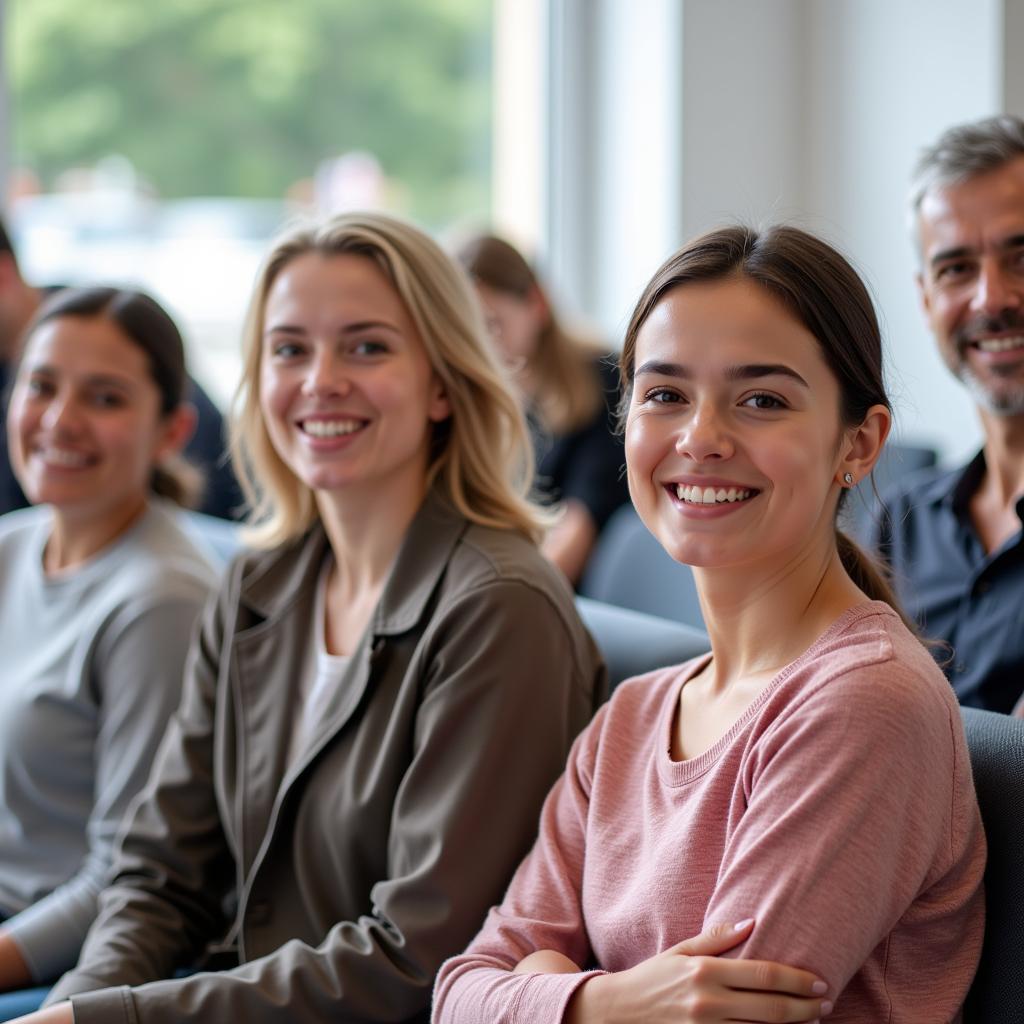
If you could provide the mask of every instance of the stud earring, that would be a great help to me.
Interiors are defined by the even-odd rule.
[[[844,483],[848,486],[852,486],[854,482],[853,475],[849,472],[844,472],[843,479]]]

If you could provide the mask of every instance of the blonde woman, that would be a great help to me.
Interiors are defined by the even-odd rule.
[[[466,240],[457,255],[473,280],[495,343],[512,373],[529,420],[537,464],[537,488],[543,500],[560,504],[560,515],[543,540],[542,550],[574,584],[578,582],[601,528],[616,509],[629,501],[622,443],[615,430],[615,412],[618,402],[618,377],[610,356],[565,328],[533,269],[519,251],[507,242],[490,234]]]
[[[542,522],[528,500],[530,452],[521,416],[487,350],[468,280],[419,230],[382,215],[348,215],[288,235],[273,249],[258,280],[247,326],[244,375],[237,401],[235,452],[256,510],[250,539],[261,549],[235,562],[219,599],[206,615],[187,671],[185,695],[146,795],[128,824],[112,878],[77,969],[61,980],[35,1021],[168,1021],[186,1018],[256,1022],[409,1020],[425,1017],[436,967],[466,942],[531,842],[542,797],[605,688],[597,651],[576,616],[569,588],[534,547]],[[176,968],[225,968],[173,980]]]

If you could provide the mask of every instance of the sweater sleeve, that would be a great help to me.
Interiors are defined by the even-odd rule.
[[[336,923],[317,946],[293,939],[268,955],[228,971],[72,996],[77,1024],[119,1021],[132,1024],[170,1024],[186,1017],[265,1024],[327,1020],[361,1022],[413,1019],[425,1009],[434,976],[445,954],[464,947],[490,904],[496,902],[536,833],[537,814],[549,788],[601,682],[599,664],[572,664],[573,641],[563,616],[533,589],[518,582],[498,582],[462,596],[437,622],[425,642],[423,697],[416,718],[409,763],[392,810],[386,874],[371,888],[366,915]],[[145,943],[145,919],[133,911],[131,891],[107,902],[111,913],[99,930],[108,930],[123,917]],[[94,974],[116,950],[89,942],[80,971]],[[174,906],[174,913],[184,920],[188,914]]]
[[[465,953],[448,960],[442,967],[435,986],[433,1021],[437,1024],[458,1024],[485,1020],[497,1024],[559,1022],[573,993],[593,972],[564,975],[512,975],[511,970],[527,955],[539,949],[556,949],[578,965],[586,965],[592,958],[581,903],[591,772],[606,712],[603,707],[572,748],[565,771],[544,803],[537,842],[516,873],[501,905],[491,910],[484,925]]]
[[[115,837],[129,802],[143,786],[169,719],[180,698],[182,674],[192,630],[203,599],[198,589],[189,595],[181,594],[122,607],[98,639],[91,673],[99,700],[95,756],[94,799],[87,826],[88,851],[77,873],[54,891],[5,923],[4,927],[18,945],[36,982],[51,980],[73,966],[96,913],[97,896],[109,871]]]
[[[750,940],[727,955],[781,961],[816,973],[837,995],[900,922],[904,935],[917,923],[928,937],[931,964],[920,963],[918,978],[922,991],[940,983],[945,958],[935,943],[940,932],[951,956],[964,941],[965,919],[952,913],[950,882],[966,900],[979,890],[982,858],[977,856],[980,830],[956,705],[922,684],[912,668],[892,659],[831,677],[775,722],[759,739],[743,770],[747,806],[728,842],[704,925],[753,918],[757,922]],[[941,879],[943,887],[926,899],[920,898]]]
[[[234,879],[233,864],[221,826],[212,778],[214,715],[218,658],[226,600],[209,604],[187,661],[181,704],[171,719],[154,764],[151,781],[131,813],[117,851],[112,881],[100,892],[96,918],[83,945],[77,965],[60,979],[47,998],[48,1005],[78,993],[117,984],[142,982],[168,976],[175,967],[195,960],[211,937],[221,934],[224,926],[223,897]],[[168,825],[170,819],[180,824],[172,833]]]

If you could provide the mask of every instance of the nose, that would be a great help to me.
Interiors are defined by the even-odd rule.
[[[344,395],[350,389],[351,383],[345,370],[343,360],[337,356],[331,348],[326,346],[316,350],[308,365],[303,382],[303,390],[307,395],[316,396]]]
[[[77,405],[72,394],[57,393],[47,405],[41,418],[42,425],[47,431],[59,436],[73,436],[79,428],[81,422]]]
[[[676,452],[699,463],[729,458],[734,454],[735,446],[720,411],[708,402],[695,407],[682,425],[676,440]]]
[[[1021,303],[1021,296],[1017,287],[1004,267],[997,260],[985,260],[979,270],[976,287],[972,300],[972,304],[976,312],[989,316],[996,316],[1008,309],[1017,309]]]

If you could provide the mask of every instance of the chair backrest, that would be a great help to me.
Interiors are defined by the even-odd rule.
[[[965,1007],[965,1024],[1024,1021],[1024,720],[966,707],[962,711],[977,794],[988,843],[988,860],[985,875],[986,897],[985,940],[980,964]]]
[[[705,634],[688,626],[624,608],[578,596],[576,603],[581,617],[593,636],[606,662],[611,690],[625,679],[659,668],[683,662],[708,650],[710,645]]]
[[[689,567],[675,562],[645,527],[632,506],[623,506],[609,519],[590,558],[579,588],[583,596],[685,624],[703,631],[703,620],[692,572]]]
[[[242,548],[240,524],[195,511],[183,510],[179,514],[179,523],[187,535],[208,555],[210,559],[219,569],[223,569]]]

